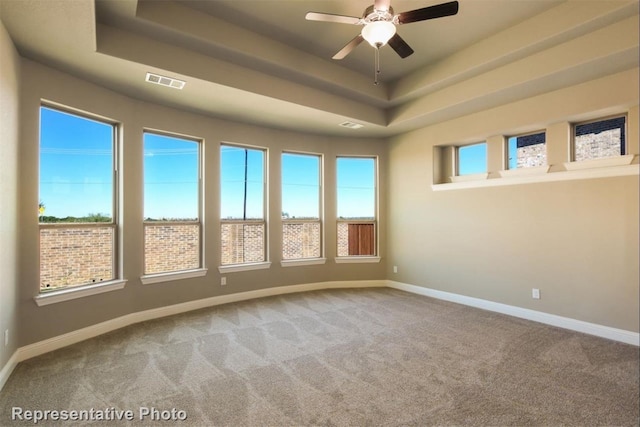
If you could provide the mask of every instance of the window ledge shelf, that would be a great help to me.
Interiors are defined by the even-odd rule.
[[[487,173],[478,173],[480,174],[476,174],[462,175],[452,176],[449,178],[451,183],[467,182],[472,181],[476,181],[485,180],[487,179],[489,174]]]
[[[571,170],[557,170],[555,172],[551,166],[550,171],[546,173],[534,174],[512,175],[507,178],[501,177],[499,173],[491,174],[488,179],[480,180],[438,184],[433,184],[431,187],[433,191],[444,191],[475,188],[493,187],[502,186],[549,182],[613,177],[632,176],[640,174],[640,165],[636,164],[629,164],[621,166],[595,167]]]
[[[127,281],[128,280],[118,280],[105,282],[72,288],[68,288],[57,291],[53,291],[41,294],[33,298],[35,302],[38,306],[43,306],[66,301],[117,290],[123,289]]]
[[[265,269],[269,269],[271,265],[271,262],[262,262],[258,263],[237,264],[224,266],[219,266],[218,269],[220,273],[231,273],[236,272],[256,270]]]
[[[326,263],[326,258],[309,258],[305,259],[285,260],[281,261],[281,267],[293,267],[313,265],[320,265]]]
[[[548,173],[550,166],[547,165],[545,166],[529,167],[513,169],[510,169],[502,171],[498,171],[497,174],[500,178],[508,178],[528,176],[539,176]]]
[[[202,277],[206,275],[208,270],[205,268],[199,269],[179,271],[163,273],[153,274],[141,276],[141,282],[145,285],[165,282],[185,279],[198,277]]]
[[[379,263],[381,260],[381,258],[377,256],[351,256],[349,257],[336,257],[334,261],[338,264],[347,263]]]
[[[630,165],[633,161],[635,156],[632,154],[627,155],[598,159],[587,160],[576,162],[568,162],[563,164],[564,168],[569,171],[579,170],[583,170],[595,168],[610,167]]]

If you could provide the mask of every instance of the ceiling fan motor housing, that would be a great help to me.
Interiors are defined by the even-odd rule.
[[[376,10],[373,5],[371,5],[365,9],[361,22],[364,25],[373,22],[381,21],[392,22],[394,21],[394,12],[392,7],[389,7],[388,10]]]

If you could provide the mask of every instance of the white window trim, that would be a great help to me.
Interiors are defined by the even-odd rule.
[[[259,263],[254,263],[238,264],[219,266],[218,269],[220,273],[229,273],[254,270],[269,269],[271,266],[271,262],[257,262]]]
[[[112,190],[112,221],[108,223],[38,223],[39,231],[49,228],[97,227],[108,227],[113,228],[112,271],[113,276],[119,275],[118,263],[121,259],[119,223],[118,219],[120,190],[120,172],[119,168],[120,154],[119,155],[122,131],[120,123],[112,119],[49,101],[42,100],[39,111],[43,108],[46,108],[85,119],[112,126],[113,130],[112,151],[112,168],[111,172],[113,177]],[[54,291],[44,291],[40,288],[40,294],[34,298],[35,302],[39,306],[106,292],[123,288],[126,280],[117,278],[93,284],[77,284]],[[40,148],[41,140],[38,141],[38,152],[39,160],[41,153]],[[41,253],[40,244],[37,252]],[[68,296],[66,290],[70,291]],[[121,286],[117,287],[122,282]]]
[[[380,164],[379,156],[375,155],[338,155],[336,158],[336,185],[337,187],[337,163],[340,158],[351,158],[374,159],[374,218],[369,220],[346,219],[338,218],[336,223],[335,232],[337,238],[338,226],[339,223],[372,223],[374,226],[375,255],[371,256],[367,255],[359,256],[336,256],[334,259],[336,263],[366,263],[379,262],[380,258],[378,254],[380,253],[379,226],[379,220],[380,216],[379,212],[380,198],[379,190],[380,188],[379,178],[380,174],[379,172]],[[336,244],[335,249],[337,255],[338,249],[338,243],[336,237]],[[337,205],[338,188],[336,187],[336,207]],[[338,261],[339,259],[345,261]],[[352,262],[348,260],[353,259]],[[369,261],[365,259],[370,259]]]
[[[624,157],[631,154],[628,153],[629,147],[628,136],[628,113],[620,114],[608,116],[580,122],[571,123],[570,150],[570,162],[565,163],[565,165],[569,163],[576,163],[574,164],[596,162],[602,160],[608,160],[614,158]],[[626,137],[625,138],[625,156],[617,156],[611,157],[580,160],[575,160],[576,138],[576,130],[577,126],[585,125],[619,118],[624,118],[624,124]]]
[[[127,281],[127,280],[122,279],[111,280],[111,281],[75,287],[60,289],[62,290],[51,291],[39,294],[33,299],[38,306],[43,306],[66,301],[113,291],[123,289]]]
[[[267,269],[272,265],[269,260],[269,225],[267,220],[268,216],[269,196],[269,148],[244,144],[239,144],[222,141],[219,147],[220,151],[225,146],[241,149],[262,151],[264,155],[263,164],[263,218],[257,219],[221,219],[218,226],[220,231],[222,230],[222,224],[229,224],[237,223],[248,224],[254,224],[261,223],[264,227],[264,237],[263,256],[265,261],[238,264],[220,265],[218,269],[220,273],[234,272]],[[222,205],[222,180],[220,180],[219,191],[220,189],[220,208]],[[222,169],[222,154],[219,150],[220,158],[219,168]],[[218,240],[221,246],[222,241]]]
[[[283,150],[281,153],[281,162],[284,154],[298,155],[312,157],[318,157],[319,177],[318,198],[319,202],[318,206],[319,210],[318,214],[318,218],[309,219],[281,218],[281,222],[284,230],[284,225],[288,223],[318,223],[320,226],[320,256],[311,258],[303,258],[283,259],[280,263],[282,267],[291,267],[309,265],[325,264],[327,259],[323,257],[325,253],[325,230],[323,218],[324,216],[324,155],[320,153],[289,150]],[[282,243],[284,247],[284,237],[281,233]],[[282,183],[281,181],[281,195],[282,193]],[[282,169],[280,172],[282,177]]]
[[[199,229],[198,237],[199,241],[198,250],[199,268],[188,271],[205,270],[202,276],[206,275],[207,269],[203,266],[204,260],[204,235],[204,227],[202,218],[204,217],[203,200],[203,184],[204,158],[203,154],[204,144],[204,139],[198,137],[155,129],[145,128],[143,132],[143,142],[145,133],[170,138],[178,139],[197,144],[198,190],[197,212],[198,216],[197,220],[181,221],[171,221],[163,220],[151,221],[143,220],[143,273],[146,268],[147,257],[146,250],[146,227],[173,225],[198,225]],[[189,277],[176,277],[175,279],[159,280],[152,279],[165,274],[172,275],[185,272],[183,271],[173,271],[149,274],[143,274],[141,280],[143,284],[148,284],[180,279]],[[197,276],[188,276],[191,277],[199,277]]]
[[[487,179],[482,180],[437,184],[431,184],[432,191],[443,191],[474,188],[491,187],[537,183],[602,178],[640,175],[640,165],[637,163],[619,166],[580,168],[573,170],[566,170],[566,163],[560,165],[561,169],[549,167],[549,172],[543,174],[529,175],[513,175],[506,178],[501,177],[502,171],[494,173],[490,173]],[[609,160],[610,158],[596,160]],[[638,156],[630,155],[634,158]]]
[[[340,264],[363,263],[378,263],[381,261],[381,257],[377,256],[347,256],[343,257],[335,257],[335,263]]]
[[[155,274],[144,275],[140,277],[141,282],[145,285],[165,282],[186,279],[206,276],[208,269],[204,268],[200,268],[198,269],[186,270],[170,272],[166,272]]]
[[[321,265],[326,263],[326,258],[299,258],[301,259],[282,260],[280,263],[282,267],[293,267],[313,265]]]

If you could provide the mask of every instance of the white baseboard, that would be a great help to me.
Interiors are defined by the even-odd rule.
[[[633,345],[640,346],[640,334],[633,332],[569,318],[533,310],[466,296],[393,281],[388,281],[387,286],[397,289],[421,295],[474,307],[504,314],[562,328],[584,333]]]
[[[11,374],[18,363],[17,356],[18,358],[18,352],[17,350],[10,358],[0,371],[0,391],[1,391],[8,379]]]
[[[277,287],[212,297],[129,314],[55,337],[18,348],[0,372],[0,391],[2,389],[16,365],[22,361],[137,323],[208,307],[258,298],[301,292],[325,289],[377,287],[388,287],[412,293],[496,312],[576,331],[630,344],[640,347],[640,335],[636,333],[541,312],[475,298],[393,281],[383,280],[365,281],[332,281]]]

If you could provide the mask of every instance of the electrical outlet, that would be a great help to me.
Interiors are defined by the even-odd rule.
[[[533,288],[532,291],[532,298],[535,299],[540,299],[540,290],[536,288]]]
[[[227,283],[226,277],[221,277],[221,286],[225,286]]]
[[[398,273],[398,268],[397,266],[393,266],[393,273]]]
[[[9,331],[7,328],[4,332],[4,345],[7,346],[9,341]]]

